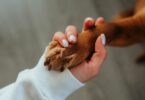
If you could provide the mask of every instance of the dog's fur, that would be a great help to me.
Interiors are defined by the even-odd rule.
[[[136,4],[133,9],[128,10],[119,14],[113,21],[106,23],[91,27],[90,29],[83,32],[79,34],[78,38],[78,42],[74,45],[68,45],[70,46],[66,48],[62,48],[57,41],[53,41],[49,44],[48,49],[46,56],[46,60],[44,64],[44,65],[48,66],[48,69],[51,70],[55,70],[62,71],[66,68],[69,68],[81,63],[83,61],[89,59],[94,52],[94,50],[95,42],[97,38],[101,33],[105,33],[105,34],[107,41],[106,45],[113,46],[118,46],[122,47],[131,45],[133,44],[145,42],[145,0],[137,0],[136,3]]]

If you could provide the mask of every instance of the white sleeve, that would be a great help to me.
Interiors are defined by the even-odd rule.
[[[81,87],[85,85],[83,84],[74,77],[68,69],[67,69],[63,72],[48,71],[46,67],[44,66],[43,65],[44,61],[44,57],[42,56],[38,64],[32,69],[28,69],[23,71],[19,73],[17,80],[12,84],[1,89],[0,92],[0,100],[63,100],[67,97],[73,92],[80,88]]]

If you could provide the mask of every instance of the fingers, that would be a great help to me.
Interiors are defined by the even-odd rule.
[[[61,32],[56,32],[53,38],[53,40],[57,41],[62,45],[60,46],[67,47],[68,47],[69,43],[68,42],[65,34]]]
[[[77,42],[77,38],[78,34],[77,29],[75,26],[71,25],[69,25],[66,29],[66,31],[65,29],[67,40],[70,41],[68,42],[73,44]]]
[[[87,18],[86,18],[83,24],[83,30],[81,31],[84,31],[88,29],[89,29],[95,25],[95,20],[93,18],[89,17]]]
[[[53,40],[58,41],[59,42],[61,46],[66,47],[70,46],[68,45],[70,44],[68,43],[73,44],[77,42],[77,38],[78,34],[77,29],[75,26],[71,25],[70,25],[66,28],[65,33],[67,34],[65,34],[61,32],[56,32],[53,38]]]
[[[105,21],[103,17],[99,17],[99,19],[98,17],[95,23],[96,26],[100,24],[106,23],[105,22]]]
[[[98,25],[101,24],[105,23],[105,21],[103,17],[100,17],[96,19],[96,22],[93,18],[89,17],[87,18],[86,18],[83,24],[83,31],[84,31]]]

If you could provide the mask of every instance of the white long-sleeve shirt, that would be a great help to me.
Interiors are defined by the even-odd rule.
[[[27,69],[19,73],[19,74],[16,81],[13,83],[5,87],[0,90],[0,100],[63,100],[76,90],[83,86],[85,84],[83,84],[74,77],[68,69],[67,69],[63,72],[48,71],[46,67],[44,65],[43,67],[44,61],[44,53],[43,55],[36,66],[35,67],[31,69]]]

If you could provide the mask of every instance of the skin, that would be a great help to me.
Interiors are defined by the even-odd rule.
[[[102,44],[102,40],[101,36],[99,36],[96,41],[95,46],[95,52],[90,60],[91,61],[85,61],[79,65],[70,69],[71,73],[81,82],[84,83],[92,79],[97,76],[100,71],[101,66],[103,63],[106,57],[107,53],[105,46]],[[62,42],[64,39],[67,40],[68,44],[75,44],[77,41],[78,32],[76,27],[72,25],[68,25],[70,26],[67,26],[65,32],[67,34],[65,34],[62,32],[56,32],[53,38],[53,40],[58,41],[63,47],[63,43]],[[104,18],[100,17],[99,18],[95,20],[91,18],[86,18],[83,24],[83,28],[82,32],[83,31],[89,28],[94,25],[104,24],[102,23],[106,22],[104,20]],[[75,41],[69,41],[69,39],[70,35],[74,35],[76,39]]]

